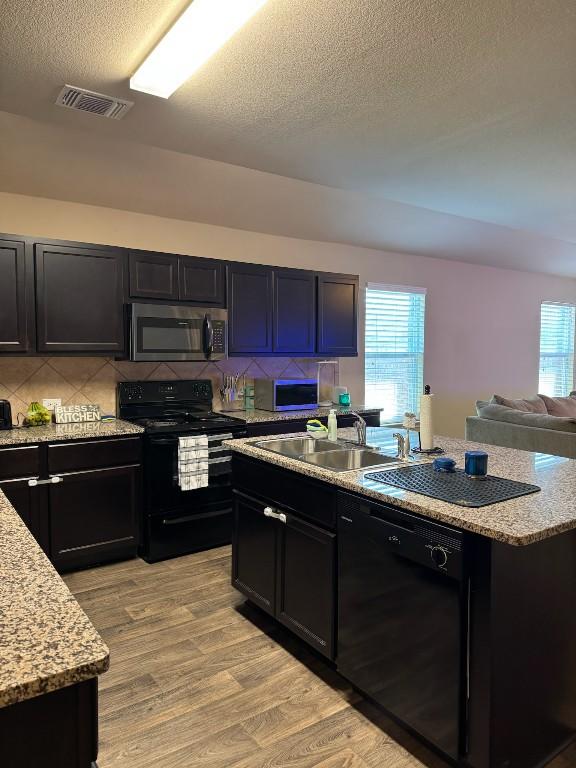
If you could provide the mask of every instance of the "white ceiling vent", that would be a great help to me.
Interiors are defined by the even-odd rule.
[[[64,85],[56,100],[56,104],[67,108],[84,111],[114,119],[121,119],[133,106],[134,102],[117,98],[69,85]]]

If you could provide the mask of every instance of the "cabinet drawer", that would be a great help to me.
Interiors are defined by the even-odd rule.
[[[38,446],[29,446],[25,447],[17,447],[0,449],[0,479],[12,479],[22,477],[32,477],[40,474],[40,452]]]
[[[147,562],[154,562],[168,558],[181,555],[186,551],[195,552],[229,544],[232,537],[232,511],[231,504],[218,504],[204,512],[199,513],[191,509],[189,513],[151,516],[145,519],[146,558]]]
[[[336,524],[336,493],[334,489],[319,482],[307,480],[303,475],[296,473],[235,454],[233,458],[233,487],[265,501],[271,505],[318,523],[333,530]]]
[[[142,441],[140,437],[128,437],[130,438],[107,439],[95,441],[49,444],[48,449],[48,472],[52,474],[57,473],[85,469],[92,469],[130,464],[140,463],[142,451]]]

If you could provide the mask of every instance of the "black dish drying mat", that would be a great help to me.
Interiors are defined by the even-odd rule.
[[[417,466],[405,467],[393,470],[366,473],[365,478],[460,506],[477,508],[501,502],[540,491],[538,486],[489,475],[482,479],[469,478],[462,469],[458,469],[451,473],[435,471],[431,463]]]

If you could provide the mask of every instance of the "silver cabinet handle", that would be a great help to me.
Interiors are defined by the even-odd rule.
[[[53,484],[57,484],[63,482],[64,478],[60,476],[54,476],[50,478],[42,480],[36,479],[30,479],[27,484],[31,487],[34,487],[40,485]]]
[[[270,507],[264,507],[264,514],[265,516],[280,520],[282,523],[286,524],[287,518],[284,513],[277,513]]]

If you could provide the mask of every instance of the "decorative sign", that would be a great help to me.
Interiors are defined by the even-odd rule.
[[[56,423],[66,423],[96,422],[100,421],[100,409],[99,405],[82,405],[56,406],[54,413]]]

